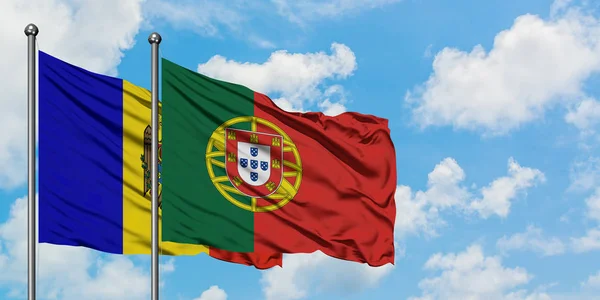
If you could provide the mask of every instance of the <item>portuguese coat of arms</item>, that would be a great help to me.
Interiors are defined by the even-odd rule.
[[[226,143],[225,148],[226,155],[225,162],[227,175],[232,184],[242,193],[251,197],[265,197],[270,195],[275,192],[281,183],[283,177],[282,166],[283,157],[282,136],[274,134],[256,132],[227,128],[225,132]]]

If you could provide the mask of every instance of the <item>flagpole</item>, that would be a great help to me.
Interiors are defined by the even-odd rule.
[[[27,37],[27,128],[27,183],[29,191],[27,198],[27,279],[27,299],[31,300],[35,300],[35,254],[37,242],[36,233],[36,212],[35,189],[35,136],[36,132],[35,107],[36,102],[35,95],[35,69],[36,65],[35,56],[35,40],[39,31],[35,24],[30,24],[25,27],[25,34]]]
[[[37,227],[36,216],[36,173],[35,166],[36,120],[36,37],[39,32],[38,27],[34,24],[30,24],[25,27],[24,32],[28,40],[28,134],[28,227],[28,300],[36,300],[36,247],[37,243],[36,232]]]
[[[149,36],[148,40],[151,45],[151,90],[152,94],[151,107],[151,127],[152,129],[151,144],[152,149],[151,154],[151,210],[152,215],[151,222],[152,227],[151,232],[151,274],[151,300],[159,300],[159,253],[158,244],[159,240],[158,227],[158,193],[159,195],[158,186],[158,109],[158,55],[159,45],[162,39],[158,33],[154,32]]]

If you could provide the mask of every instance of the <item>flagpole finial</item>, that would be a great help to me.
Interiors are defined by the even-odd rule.
[[[149,36],[148,40],[150,44],[160,44],[162,40],[162,39],[159,33],[154,32]]]
[[[39,33],[39,29],[38,28],[35,24],[31,23],[25,27],[24,32],[26,36],[31,36],[31,35],[35,36]]]

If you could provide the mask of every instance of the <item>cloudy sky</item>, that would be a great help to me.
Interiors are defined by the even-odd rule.
[[[396,235],[397,265],[377,268],[331,259],[319,253],[285,256],[284,267],[265,271],[217,261],[205,256],[161,259],[161,299],[220,300],[486,299],[600,299],[600,100],[600,6],[596,1],[544,0],[402,0],[263,0],[259,1],[179,0],[3,0],[0,5],[0,106],[0,125],[4,137],[0,148],[0,299],[23,298],[26,284],[26,40],[22,29],[31,21],[40,27],[39,49],[93,71],[121,77],[148,88],[150,83],[148,34],[157,30],[163,37],[162,56],[207,75],[242,84],[271,96],[285,110],[320,111],[333,115],[351,110],[388,118],[397,153],[398,173]],[[39,292],[43,299],[149,299],[149,258],[104,255],[87,249],[43,245],[39,247]]]

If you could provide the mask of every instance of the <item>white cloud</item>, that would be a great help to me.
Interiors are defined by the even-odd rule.
[[[227,295],[225,291],[217,286],[211,286],[211,287],[203,292],[200,296],[200,297],[193,299],[196,300],[227,300]]]
[[[465,176],[464,171],[453,158],[446,158],[436,166],[428,176],[427,190],[413,193],[410,187],[402,185],[397,188],[395,196],[397,209],[396,226],[397,237],[401,238],[407,235],[422,232],[429,236],[437,236],[437,228],[445,225],[445,221],[440,217],[440,213],[446,210],[468,213],[478,213],[480,217],[487,218],[493,214],[504,218],[509,214],[512,201],[516,199],[518,194],[544,180],[543,173],[539,170],[520,166],[512,157],[508,159],[508,176],[497,178],[487,186],[482,188],[479,192],[482,196],[478,197],[463,183]]]
[[[249,34],[251,35],[247,35],[249,41],[260,48],[266,49],[270,49],[277,48],[276,44],[273,42],[264,38],[258,36],[254,34]]]
[[[446,208],[463,204],[468,199],[469,194],[465,187],[458,186],[465,178],[465,174],[463,170],[453,158],[447,158],[438,164],[437,164],[432,172],[428,174],[428,191],[424,194],[428,199],[429,203],[436,207],[442,208]]]
[[[521,290],[516,292],[512,292],[504,296],[502,300],[551,300],[555,299],[558,300],[552,294],[552,296],[544,292],[535,292],[529,293],[525,290]],[[575,299],[582,300],[584,299],[578,298],[572,298]],[[483,298],[481,299],[485,299],[487,298]]]
[[[318,106],[324,114],[330,116],[335,116],[340,114],[346,112],[346,107],[342,104],[338,102],[336,103],[331,103],[329,99],[325,99],[321,104],[320,102]]]
[[[175,259],[173,258],[169,258],[166,262],[162,263],[160,263],[159,268],[160,275],[161,274],[166,274],[171,273],[175,271]]]
[[[470,52],[448,47],[436,54],[433,64],[433,72],[427,82],[408,93],[405,98],[413,107],[414,121],[421,127],[451,125],[455,128],[482,132],[486,135],[505,134],[529,122],[542,118],[546,111],[557,104],[564,105],[586,98],[582,89],[584,82],[594,73],[600,71],[600,21],[592,16],[584,15],[583,10],[579,10],[557,3],[554,10],[556,14],[548,21],[534,15],[523,15],[516,18],[512,27],[497,34],[492,49],[488,52],[479,44]],[[583,121],[594,114],[582,113],[572,113],[568,119],[579,125],[590,124]],[[592,106],[584,100],[580,107]]]
[[[219,34],[219,26],[222,25],[231,30],[239,30],[246,19],[238,8],[239,1],[230,0],[226,3],[219,1],[209,1],[205,0],[197,1],[178,1],[148,0],[144,6],[144,11],[147,17],[154,19],[159,19],[164,20],[172,24],[175,28],[191,30],[203,35],[212,36]]]
[[[600,187],[598,187],[592,195],[591,195],[585,200],[587,208],[587,216],[591,219],[596,221],[600,224]]]
[[[284,268],[274,268],[263,272],[261,280],[266,300],[294,300],[305,299],[313,292],[333,292],[350,294],[377,286],[380,280],[391,272],[395,266],[389,264],[379,267],[372,267],[354,262],[345,261],[329,257],[318,251],[311,254],[302,254],[284,255]]]
[[[581,283],[582,287],[590,289],[596,289],[600,290],[600,271],[594,275],[590,275],[586,281]]]
[[[300,54],[302,53],[291,53],[282,50],[273,52],[266,62],[261,64],[255,63],[242,63],[227,59],[219,55],[214,56],[206,62],[198,66],[198,72],[219,79],[244,85],[251,89],[272,96],[277,93],[281,98],[273,100],[281,107],[290,110],[303,111],[305,105],[310,106],[319,100],[322,107],[332,113],[337,113],[344,110],[343,105],[343,89],[340,85],[327,86],[323,81],[333,79],[343,79],[351,76],[356,68],[356,57],[350,48],[342,44],[334,43],[331,46],[331,55],[323,52]],[[332,103],[333,97],[342,98]]]
[[[116,75],[116,66],[120,63],[124,50],[130,49],[134,43],[134,38],[142,21],[141,4],[144,0],[109,0],[105,1],[85,0],[78,1],[62,0],[33,0],[24,2],[19,0],[3,0],[0,12],[0,38],[4,45],[0,50],[0,70],[11,70],[0,75],[0,89],[4,95],[0,98],[0,128],[3,128],[3,141],[0,145],[0,188],[10,188],[24,183],[26,176],[26,95],[26,38],[23,31],[28,23],[32,22],[39,26],[38,44],[41,50],[80,66],[96,72]]]
[[[588,229],[585,236],[579,237],[571,238],[571,247],[575,252],[580,253],[592,251],[596,251],[600,250],[600,227]],[[600,225],[600,186],[585,200],[586,206],[586,216],[591,220],[596,221],[597,224]]]
[[[287,18],[291,21],[300,25],[304,25],[306,21],[326,17],[337,17],[343,14],[356,12],[361,10],[372,9],[399,2],[402,0],[306,0],[302,1],[288,0],[271,0],[275,5],[279,13]]]
[[[433,236],[437,235],[436,229],[446,224],[439,216],[440,211],[447,209],[464,207],[470,196],[470,194],[466,187],[459,185],[465,178],[464,172],[453,158],[446,158],[435,166],[434,170],[428,174],[427,191],[418,191],[413,194],[410,187],[402,185],[397,187],[395,195],[397,211],[396,218],[396,237],[400,239],[409,234],[422,232],[429,236]]]
[[[150,280],[147,270],[136,266],[128,257],[113,255],[100,256],[99,253],[83,247],[75,247],[38,244],[38,292],[41,297],[56,298],[67,300],[92,299],[130,300],[135,299],[145,299],[149,298]],[[27,198],[18,198],[11,208],[9,218],[6,222],[0,225],[0,270],[0,286],[5,286],[17,294],[23,294],[26,283],[27,251]],[[166,268],[173,271],[173,265]]]
[[[551,16],[555,16],[563,12],[569,8],[569,6],[573,0],[554,0],[554,1],[551,6],[550,11]]]
[[[544,256],[552,256],[562,254],[565,252],[565,245],[561,240],[555,237],[545,237],[541,229],[534,226],[528,226],[524,233],[517,233],[509,237],[504,236],[497,241],[497,247],[503,252],[515,250],[527,250],[536,252]]]
[[[571,185],[569,187],[569,191],[574,191],[585,192],[593,189],[600,186],[600,157],[590,157],[586,160],[576,161],[572,166],[570,172]]]
[[[483,188],[481,191],[483,197],[470,203],[470,209],[477,211],[484,219],[493,214],[503,217],[507,216],[510,210],[511,203],[511,199],[514,199],[517,193],[525,191],[536,184],[545,182],[545,176],[540,170],[520,166],[512,157],[508,162],[508,176],[502,177],[495,180],[488,186]]]
[[[319,0],[297,1],[282,0],[260,1],[234,0],[223,1],[213,0],[147,0],[144,9],[145,15],[155,23],[162,20],[166,21],[176,28],[189,30],[207,36],[221,36],[225,33],[232,33],[261,48],[270,49],[276,48],[275,43],[257,34],[253,24],[255,18],[265,19],[275,17],[279,23],[279,16],[283,16],[289,21],[303,27],[310,20],[329,18],[376,8],[402,1],[400,0]]]
[[[426,48],[423,54],[424,59],[425,58],[429,58],[432,57],[433,53],[432,52],[433,44],[429,44]]]
[[[464,251],[457,254],[452,253],[446,254],[437,253],[431,256],[424,266],[426,270],[442,272],[435,277],[425,278],[419,282],[419,286],[423,293],[421,297],[414,297],[409,299],[440,299],[455,300],[470,299],[474,300],[479,299],[551,299],[544,293],[528,293],[524,290],[512,291],[516,288],[529,283],[533,276],[521,267],[510,268],[502,265],[501,258],[496,256],[485,256],[480,245],[471,245]]]
[[[145,17],[149,20],[145,25],[150,28],[158,24],[162,21],[166,21],[173,27],[180,30],[187,30],[203,36],[222,38],[229,34],[245,40],[251,44],[260,48],[269,49],[277,48],[274,43],[254,32],[252,28],[253,14],[263,17],[273,11],[273,5],[257,1],[235,0],[222,1],[214,0],[146,0],[143,8]]]
[[[576,238],[571,238],[571,245],[574,252],[579,253],[594,251],[600,250],[600,228],[594,228],[588,230],[585,236],[580,237]]]
[[[331,116],[335,116],[340,114],[346,112],[346,108],[344,104],[346,103],[346,99],[344,90],[341,85],[334,85],[327,88],[323,94],[324,100],[318,104],[319,109],[326,115]]]
[[[575,108],[570,110],[565,117],[565,119],[567,122],[572,124],[581,130],[586,134],[593,134],[596,126],[600,124],[600,102],[594,99],[589,99],[589,98],[582,101],[575,106]]]
[[[302,113],[307,112],[304,109],[296,107],[287,99],[285,98],[278,98],[276,99],[272,99],[277,106],[282,109],[289,112],[300,112]]]

